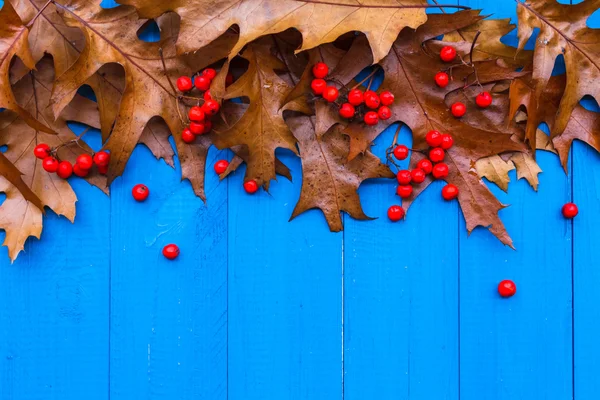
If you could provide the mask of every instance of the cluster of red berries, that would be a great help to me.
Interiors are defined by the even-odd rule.
[[[344,118],[349,119],[360,116],[366,125],[376,125],[381,120],[386,120],[392,117],[392,113],[389,107],[394,101],[394,95],[389,91],[384,91],[379,94],[371,90],[363,91],[355,88],[350,90],[341,98],[342,102],[339,106],[339,115]],[[322,96],[327,102],[339,104],[340,92],[336,87],[328,85],[325,79],[329,72],[328,66],[324,62],[319,62],[313,66],[312,71],[314,78],[311,83],[311,88],[314,95]]]
[[[47,143],[39,143],[33,150],[35,157],[42,160],[42,166],[44,170],[50,173],[56,173],[60,178],[67,179],[73,174],[80,177],[86,177],[95,164],[98,168],[99,173],[106,174],[108,169],[108,165],[110,161],[110,154],[104,151],[97,152],[92,155],[86,154],[82,154],[78,156],[74,165],[67,161],[61,160],[56,155],[56,148],[52,149]]]
[[[492,103],[493,99],[490,93],[486,91],[483,91],[476,96],[475,101],[478,107],[483,108],[489,107]],[[454,47],[450,46],[444,46],[440,52],[440,58],[445,62],[451,62],[455,60],[456,56],[456,51]],[[466,105],[461,102],[454,102],[451,107],[451,112],[453,116],[459,118],[465,115],[467,110]],[[447,72],[441,71],[435,75],[434,79],[437,86],[441,88],[446,87],[449,83],[450,78]]]

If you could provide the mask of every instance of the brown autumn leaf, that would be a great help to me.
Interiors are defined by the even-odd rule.
[[[157,160],[163,159],[169,166],[174,167],[174,151],[169,141],[171,134],[169,128],[161,118],[155,117],[150,120],[142,132],[139,143],[144,144],[150,150]]]
[[[493,155],[493,156],[482,158],[476,161],[475,166],[479,177],[485,178],[494,183],[504,191],[507,192],[510,179],[508,173],[515,169],[515,165],[510,161],[506,161],[497,155]]]
[[[214,143],[217,148],[222,149],[242,145],[248,148],[248,158],[246,174],[246,180],[253,179],[268,190],[269,183],[272,179],[276,179],[275,166],[275,150],[280,147],[297,153],[294,137],[283,119],[282,112],[283,101],[291,89],[287,83],[276,74],[274,70],[285,70],[285,65],[271,53],[273,42],[269,36],[249,45],[241,56],[249,62],[248,70],[228,88],[224,98],[229,99],[243,97],[249,99],[249,106],[240,119],[229,128],[215,134]]]
[[[172,132],[181,132],[186,122],[180,115],[186,113],[184,107],[178,104],[176,92],[171,85],[181,75],[188,75],[227,56],[236,39],[234,34],[223,35],[196,53],[187,57],[176,57],[173,37],[154,42],[143,42],[137,38],[137,31],[146,22],[139,19],[134,9],[127,7],[103,9],[98,5],[84,0],[73,0],[66,6],[56,4],[68,26],[76,26],[83,32],[86,43],[77,61],[63,74],[55,82],[52,98],[53,111],[56,116],[73,97],[78,89],[103,66],[110,63],[120,63],[125,71],[125,88],[114,128],[105,146],[112,154],[108,172],[108,184],[121,174],[148,121],[156,116],[162,117]],[[196,194],[204,200],[204,166],[209,143],[204,139],[199,139],[193,144],[185,144],[178,133],[174,137],[182,168],[182,178],[189,179]],[[166,71],[161,58],[162,49]]]
[[[559,3],[555,0],[530,0],[517,3],[519,49],[523,49],[535,28],[539,28],[539,34],[536,40],[533,58],[533,79],[534,93],[530,98],[527,106],[530,118],[527,131],[526,140],[535,149],[535,121],[539,118],[531,118],[536,112],[544,113],[543,106],[539,103],[543,101],[544,92],[550,81],[556,58],[560,55],[564,56],[567,80],[564,92],[560,99],[554,124],[554,134],[561,134],[567,127],[571,115],[582,97],[590,94],[600,103],[600,65],[598,61],[600,53],[600,30],[588,28],[586,23],[591,14],[600,8],[600,0],[590,0],[571,5]]]
[[[298,140],[302,162],[303,181],[299,200],[292,214],[290,220],[310,209],[318,208],[323,212],[331,231],[337,232],[343,229],[341,211],[346,212],[353,218],[363,220],[373,219],[364,214],[357,191],[362,182],[367,179],[380,178],[394,178],[392,171],[374,155],[368,152],[355,158],[351,161],[347,161],[349,146],[349,140],[338,128],[334,128],[320,138],[315,134],[314,123],[314,117],[300,116],[294,116],[286,119],[295,136]]]
[[[43,170],[41,161],[34,156],[33,149],[38,143],[46,143],[51,147],[63,146],[58,149],[58,158],[74,163],[77,156],[85,152],[93,152],[82,140],[79,144],[72,142],[77,136],[67,127],[67,121],[76,121],[99,129],[97,103],[77,95],[73,103],[67,105],[62,115],[55,120],[49,105],[54,72],[51,59],[43,58],[37,66],[37,70],[16,83],[14,89],[17,102],[32,115],[53,129],[58,134],[54,135],[33,129],[17,114],[6,112],[0,113],[0,145],[6,145],[7,149],[4,154],[11,163],[23,173],[22,179],[43,204],[41,208],[34,206],[32,202],[27,200],[5,179],[0,179],[0,191],[6,193],[7,198],[0,206],[0,227],[6,231],[6,237],[4,245],[8,247],[11,260],[15,259],[29,236],[40,237],[42,226],[42,207],[47,206],[57,214],[66,216],[72,223],[75,217],[75,203],[77,199],[68,181],[60,178]],[[85,180],[106,191],[106,178],[94,172]]]

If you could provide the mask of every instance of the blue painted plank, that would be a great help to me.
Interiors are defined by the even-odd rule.
[[[0,248],[0,399],[55,400],[108,399],[108,336],[109,322],[108,295],[109,273],[109,198],[99,190],[75,177],[69,180],[78,196],[77,213],[74,224],[48,210],[40,240],[30,238],[14,264],[10,264],[6,247]],[[100,133],[96,131],[92,140],[85,139],[97,149]],[[79,126],[71,126],[76,134],[84,130]],[[2,231],[0,241],[5,239]]]
[[[341,305],[342,233],[330,233],[320,211],[310,211],[298,217],[291,222],[287,222],[298,199],[301,185],[300,163],[298,158],[287,153],[280,159],[293,170],[294,184],[283,178],[271,183],[270,194],[262,191],[249,196],[242,189],[243,167],[229,178],[229,237],[228,270],[229,313],[228,354],[229,400],[294,400],[323,399],[334,400],[342,398],[342,344]]]

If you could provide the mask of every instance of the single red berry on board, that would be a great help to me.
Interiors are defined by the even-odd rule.
[[[180,251],[177,245],[173,244],[169,244],[163,247],[162,253],[164,257],[170,260],[172,260],[178,257],[180,253]]]
[[[148,198],[149,194],[149,189],[143,184],[136,184],[132,189],[132,195],[135,200],[139,202],[145,201]]]
[[[450,62],[454,60],[456,56],[456,51],[454,47],[450,46],[445,46],[441,49],[440,54],[440,58],[445,62]]]
[[[363,119],[366,124],[369,125],[375,125],[379,122],[379,118],[377,113],[374,111],[370,111],[365,114]]]
[[[250,180],[245,182],[244,182],[243,186],[245,191],[250,194],[253,194],[257,192],[258,190],[258,185],[256,181],[254,180]]]
[[[321,79],[326,77],[328,73],[328,67],[325,63],[321,62],[318,62],[313,66],[312,71],[314,77],[317,78],[321,78]]]
[[[434,79],[437,86],[441,88],[445,88],[449,83],[449,77],[447,73],[443,72],[439,72],[435,75]]]
[[[205,101],[213,99],[212,98],[212,96],[210,90],[207,90],[205,93],[204,91],[203,98]]]
[[[190,78],[186,76],[182,76],[177,79],[177,80],[176,84],[179,91],[183,92],[187,92],[191,90],[193,86],[191,78]]]
[[[207,77],[202,75],[199,75],[195,77],[194,82],[194,86],[201,91],[205,91],[209,89],[211,84],[211,80]]]
[[[411,172],[407,170],[399,170],[396,176],[398,183],[401,185],[408,185],[411,183],[412,177]]]
[[[89,168],[88,170],[81,168],[81,166],[80,165],[76,163],[73,167],[73,174],[77,175],[76,176],[84,178],[85,177],[89,174]]]
[[[339,115],[344,118],[350,119],[350,118],[354,117],[355,111],[355,107],[349,103],[343,103],[339,110]]]
[[[313,79],[311,83],[311,87],[313,94],[318,95],[322,95],[326,89],[327,85],[326,81],[322,79]]]
[[[416,168],[412,170],[411,174],[412,182],[418,184],[422,183],[426,179],[426,175],[427,175],[423,170],[419,168]]]
[[[196,136],[192,130],[187,128],[182,131],[181,137],[184,142],[189,144],[190,143],[194,142]],[[196,124],[200,126],[201,126],[200,132],[202,132],[198,134],[200,134],[203,132],[204,126],[203,124]]]
[[[449,172],[449,168],[448,168],[447,164],[443,163],[436,164],[433,168],[432,173],[435,179],[442,179],[448,176]]]
[[[35,157],[42,160],[50,155],[50,146],[44,143],[39,143],[41,144],[36,145],[34,149],[34,153]]]
[[[384,120],[391,118],[391,111],[389,107],[385,106],[381,106],[378,110],[377,114],[378,114],[379,119]]]
[[[106,175],[108,171],[108,165],[104,166],[99,166],[98,168],[98,172],[102,175]]]
[[[460,102],[455,102],[457,103],[452,104],[451,109],[453,116],[459,118],[465,115],[466,111],[466,105]]]
[[[448,184],[442,188],[442,196],[445,200],[449,201],[454,199],[458,196],[459,192],[459,191],[458,187],[452,184]]]
[[[367,107],[373,109],[377,109],[380,105],[380,99],[376,92],[369,90],[364,93],[364,102]]]
[[[574,218],[578,213],[578,207],[573,203],[566,203],[562,208],[562,213],[565,218],[570,219]]]
[[[425,172],[425,174],[429,174],[432,172],[433,166],[432,162],[430,160],[426,159],[422,159],[417,163],[417,167]]]
[[[90,170],[92,168],[93,164],[93,157],[88,154],[82,154],[78,156],[76,160],[76,164],[82,169],[86,170]]]
[[[192,121],[193,122],[190,122],[189,130],[187,127],[182,133],[182,138],[185,137],[190,137],[186,131],[190,131],[193,135],[202,135],[204,132],[205,127],[204,123],[201,123]]]
[[[364,99],[364,95],[362,91],[358,89],[352,89],[348,94],[348,102],[353,105],[357,106],[363,103]]]
[[[228,72],[226,76],[226,87],[230,85],[234,82],[234,78],[232,73],[230,72]]]
[[[399,185],[396,191],[397,195],[404,199],[409,197],[412,195],[413,187],[409,185]]]
[[[409,153],[409,150],[407,146],[403,145],[397,145],[394,149],[393,151],[395,158],[399,160],[403,160],[407,158]]]
[[[204,128],[202,134],[205,134],[210,132],[212,128],[212,122],[209,120],[205,120],[203,124],[204,124]]]
[[[391,221],[396,222],[400,220],[404,217],[405,213],[401,206],[395,205],[391,205],[393,206],[390,206],[387,212],[387,216]]]
[[[380,100],[382,105],[387,106],[393,104],[395,98],[392,92],[388,91],[383,91],[379,96]]]
[[[109,164],[110,160],[110,155],[108,152],[104,151],[100,151],[96,153],[95,153],[93,157],[93,160],[96,165],[100,167],[101,166],[106,166]]]
[[[441,138],[442,139],[441,142],[440,147],[445,150],[446,150],[450,149],[453,145],[453,139],[451,135],[449,134],[443,134]]]
[[[501,296],[506,298],[511,297],[515,294],[516,294],[516,286],[514,282],[510,280],[504,280],[499,283],[498,288],[498,292]]]
[[[489,107],[492,103],[493,99],[490,93],[485,91],[480,93],[476,96],[476,104],[481,108],[485,108]]]
[[[429,152],[429,158],[432,162],[437,163],[443,161],[445,156],[445,153],[443,149],[439,147],[438,147],[431,149]]]
[[[201,122],[205,119],[205,113],[200,106],[194,106],[192,107],[191,107],[188,113],[188,118],[189,116],[190,121]]]
[[[441,145],[442,140],[442,136],[440,132],[436,130],[430,130],[426,135],[426,140],[427,144],[431,147],[437,147]]]
[[[214,165],[214,169],[216,173],[220,175],[226,171],[229,165],[229,162],[226,160],[218,160]]]
[[[67,179],[68,178],[72,175],[73,171],[73,167],[71,163],[67,161],[62,161],[58,164],[58,168],[56,172],[59,177],[63,179]]]
[[[216,77],[217,73],[215,69],[211,68],[207,68],[202,71],[202,75],[206,77],[211,80],[212,80]]]
[[[213,116],[213,115],[217,114],[220,109],[220,104],[215,100],[210,99],[210,100],[205,101],[201,108],[205,115]]]
[[[332,86],[327,86],[324,92],[323,93],[323,98],[329,102],[333,102],[338,99],[339,93],[338,89]]]

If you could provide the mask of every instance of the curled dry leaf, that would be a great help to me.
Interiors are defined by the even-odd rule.
[[[499,155],[495,155],[477,160],[476,165],[477,174],[482,178],[485,178],[494,183],[504,191],[507,192],[510,179],[508,173],[516,168],[512,162],[513,161],[504,161]]]
[[[162,119],[155,117],[150,120],[142,132],[139,143],[144,144],[150,150],[157,160],[164,159],[169,166],[174,167],[174,151],[169,141],[171,134],[167,125]]]

